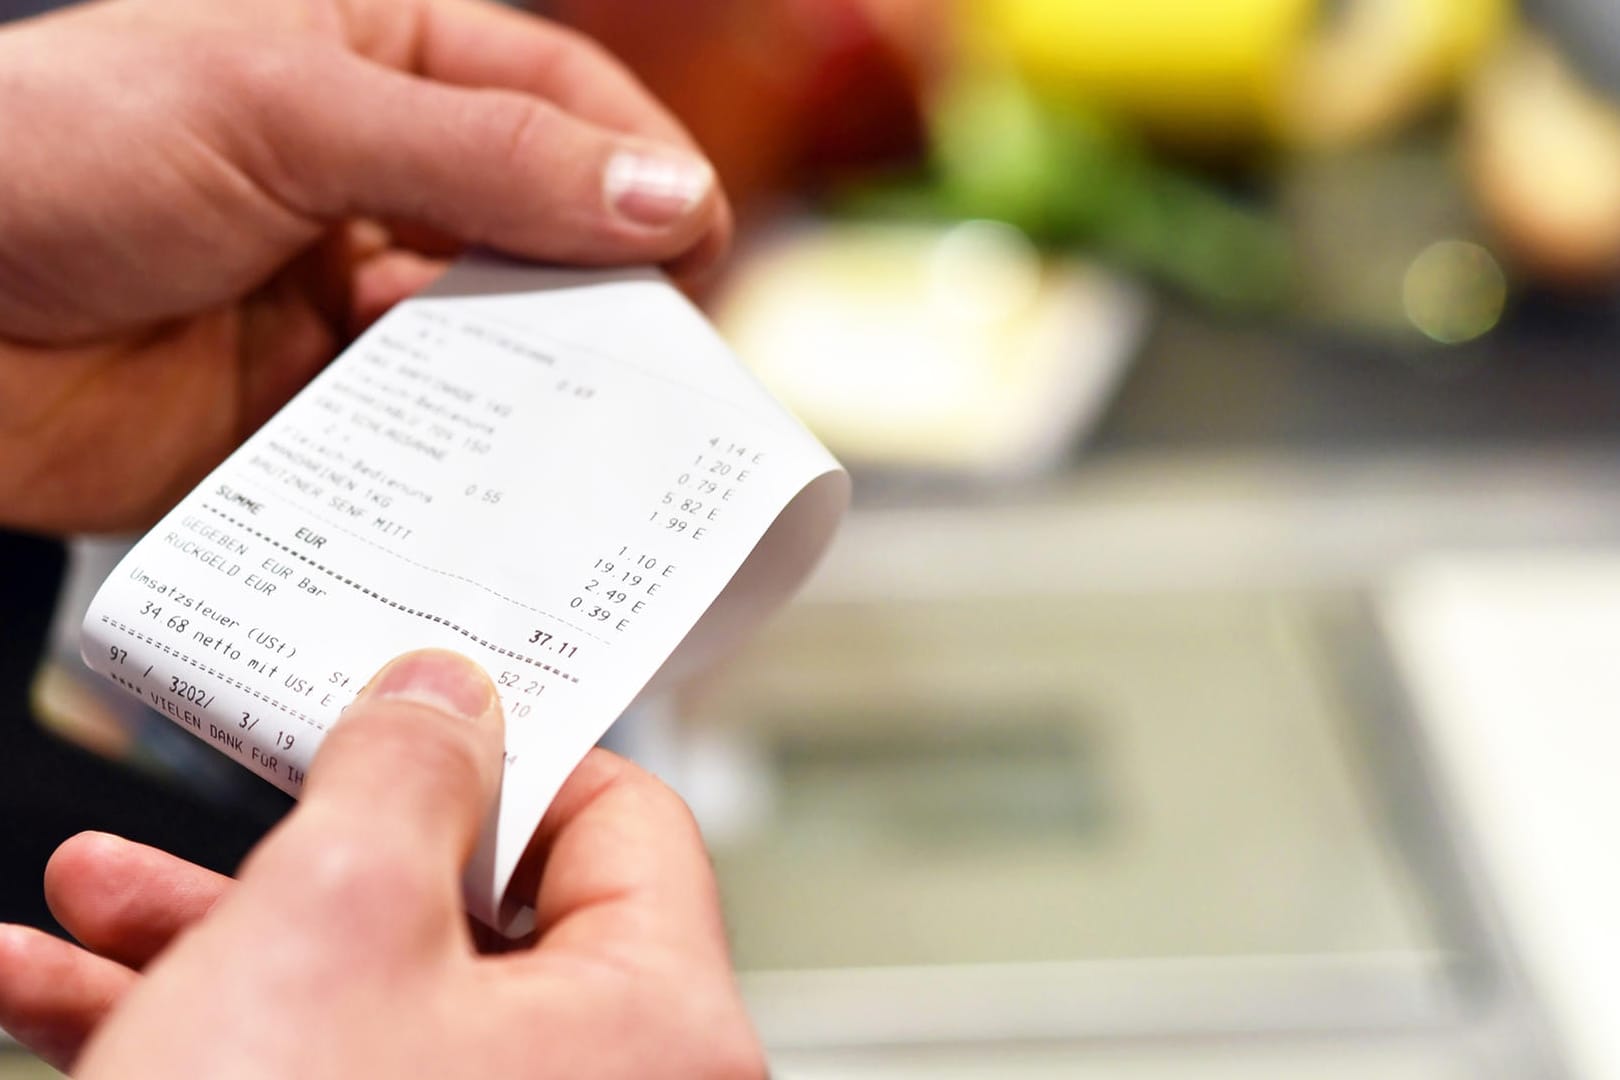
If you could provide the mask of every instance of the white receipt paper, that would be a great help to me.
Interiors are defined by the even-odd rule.
[[[743,369],[702,316],[655,271],[577,272],[538,268],[480,256],[462,260],[430,291],[391,310],[140,540],[98,592],[83,624],[83,652],[88,665],[277,786],[296,795],[317,746],[369,677],[396,654],[429,646],[457,650],[481,662],[498,685],[507,716],[507,765],[499,805],[485,829],[464,881],[468,909],[483,922],[519,933],[531,913],[502,896],[543,812],[577,763],[638,694],[704,664],[791,595],[828,543],[849,498],[849,478],[825,449]]]

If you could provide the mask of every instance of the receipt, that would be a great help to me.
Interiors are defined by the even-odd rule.
[[[278,787],[296,796],[316,748],[370,675],[398,653],[425,647],[452,648],[481,662],[499,688],[507,719],[504,787],[464,881],[469,910],[484,922],[518,933],[530,914],[503,894],[543,812],[578,761],[637,696],[705,663],[787,598],[824,550],[849,498],[849,478],[826,450],[743,369],[702,316],[655,271],[578,272],[539,268],[479,256],[461,261],[434,288],[390,311],[139,541],[96,594],[83,625],[83,654],[90,667]]]

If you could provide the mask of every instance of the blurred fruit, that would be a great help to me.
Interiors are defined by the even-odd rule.
[[[1517,258],[1531,272],[1570,283],[1606,280],[1620,274],[1620,109],[1584,86],[1550,45],[1526,34],[1504,50],[1481,74],[1467,94],[1464,131],[1469,162],[1482,208]]]
[[[917,156],[923,128],[917,87],[933,57],[932,28],[920,0],[682,0],[678,3],[651,3],[646,0],[545,0],[535,6],[590,35],[623,60],[684,122],[710,156],[734,202],[741,204],[816,180],[831,172]]]
[[[1212,185],[1151,158],[1127,132],[1095,111],[1056,107],[1041,100],[1015,78],[984,76],[957,81],[936,103],[933,115],[934,162],[937,174],[934,212],[943,217],[994,219],[1012,224],[1042,243],[1061,246],[1079,244],[1119,264],[1222,307],[1250,309],[1276,305],[1284,296],[1288,274],[1286,238],[1273,218],[1227,197]]]
[[[1285,70],[1272,106],[1275,129],[1288,141],[1310,145],[1346,145],[1391,130],[1453,92],[1488,53],[1511,22],[1510,0],[1357,0],[1346,5],[1300,48]]]
[[[1102,107],[1169,141],[1206,147],[1270,137],[1304,144],[1341,143],[1373,136],[1409,119],[1454,89],[1510,21],[1510,0],[1277,0],[962,0],[966,38],[982,63],[1009,62],[1043,94]]]
[[[1093,102],[1164,134],[1207,142],[1252,134],[1286,60],[1305,33],[1316,10],[1315,0],[1134,0],[968,0],[981,50],[1007,59],[1039,90],[1062,99]]]

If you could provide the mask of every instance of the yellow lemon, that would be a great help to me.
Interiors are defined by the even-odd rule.
[[[1216,143],[1267,136],[1308,143],[1346,141],[1370,135],[1408,118],[1454,85],[1475,64],[1509,21],[1513,0],[1307,0],[961,0],[964,51],[971,62],[1010,64],[1039,90],[1060,100],[1078,100],[1105,106],[1159,134],[1186,141]]]

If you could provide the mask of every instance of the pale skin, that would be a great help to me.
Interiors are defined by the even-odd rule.
[[[149,523],[327,362],[355,330],[429,281],[458,246],[477,243],[529,258],[584,264],[660,262],[680,276],[700,275],[728,246],[731,216],[711,171],[676,123],[612,60],[586,41],[540,20],[469,0],[106,0],[0,29],[0,526],[48,532],[133,528]],[[24,927],[0,926],[0,1026],[76,1077],[279,1076],[759,1077],[764,1061],[732,976],[712,873],[692,817],[673,793],[630,763],[595,751],[565,785],[537,834],[529,888],[539,916],[538,938],[519,949],[487,954],[462,913],[458,879],[501,775],[502,720],[497,696],[479,667],[451,653],[412,653],[386,668],[346,712],[315,759],[300,806],[254,851],[235,881],[118,837],[89,833],[66,842],[46,869],[47,900],[78,946]]]
[[[726,249],[731,216],[711,171],[676,122],[613,60],[587,40],[546,22],[474,0],[105,0],[0,29],[0,430],[0,524],[36,531],[125,529],[149,523],[331,358],[351,332],[436,275],[442,255],[459,244],[485,244],[523,257],[577,264],[662,262],[683,275],[699,274]]]
[[[480,955],[462,911],[458,875],[495,793],[503,761],[499,698],[479,667],[451,653],[410,653],[383,670],[334,728],[315,759],[300,804],[250,856],[235,882],[143,846],[102,834],[82,834],[56,852],[45,875],[50,907],[83,948],[22,927],[0,927],[0,1023],[42,1056],[79,1077],[532,1077],[537,1078],[762,1077],[763,1058],[733,981],[712,875],[695,825],[678,797],[634,765],[596,750],[568,781],[539,829],[538,942],[518,951]]]

